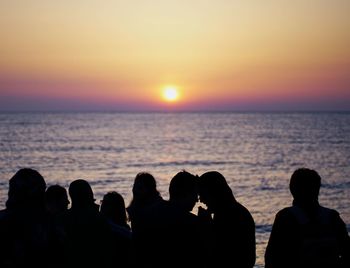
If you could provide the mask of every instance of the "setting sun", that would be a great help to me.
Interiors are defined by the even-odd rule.
[[[163,98],[167,101],[172,102],[177,100],[179,96],[178,89],[176,87],[172,86],[168,86],[163,89]]]

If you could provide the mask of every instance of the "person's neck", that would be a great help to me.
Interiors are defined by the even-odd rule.
[[[314,200],[306,202],[304,201],[296,200],[294,199],[293,201],[293,205],[301,208],[307,210],[312,210],[318,207],[319,207],[319,204],[318,200]]]

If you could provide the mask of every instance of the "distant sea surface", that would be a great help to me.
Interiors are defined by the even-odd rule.
[[[253,216],[256,224],[257,252],[257,267],[263,267],[265,248],[276,212],[282,208],[291,205],[292,200],[288,187],[290,177],[293,171],[301,166],[317,170],[322,178],[322,187],[320,193],[320,204],[338,210],[349,229],[350,219],[350,113],[0,113],[0,209],[4,208],[8,189],[8,181],[19,168],[30,167],[38,170],[44,177],[48,185],[59,183],[68,188],[69,183],[75,179],[86,179],[91,183],[97,203],[107,191],[116,190],[124,196],[127,206],[131,199],[131,191],[134,178],[139,171],[151,172],[157,180],[158,188],[165,199],[168,199],[168,189],[170,178],[183,169],[198,175],[210,170],[216,170],[222,173],[228,181],[237,200],[249,209]]]

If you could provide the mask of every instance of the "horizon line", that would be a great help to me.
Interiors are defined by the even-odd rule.
[[[276,109],[266,110],[262,109],[262,110],[257,109],[245,110],[224,109],[222,110],[218,109],[198,110],[140,110],[134,109],[126,110],[104,110],[100,109],[92,110],[85,109],[75,110],[58,110],[54,109],[52,110],[0,110],[0,113],[6,113],[10,114],[21,113],[267,113],[265,114],[272,113],[350,113],[350,109],[348,110],[337,110],[333,109],[327,110],[328,109],[322,110],[296,110],[292,109],[280,110]]]

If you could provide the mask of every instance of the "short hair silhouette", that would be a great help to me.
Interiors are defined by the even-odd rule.
[[[172,179],[169,186],[169,190],[170,200],[171,200],[183,197],[189,193],[192,193],[197,191],[198,177],[186,171],[181,171],[176,174]]]
[[[63,186],[56,184],[54,185],[52,185],[47,188],[45,194],[45,200],[50,201],[54,201],[62,197],[63,197],[67,196],[67,192],[65,188]]]
[[[32,204],[36,204],[40,203],[43,204],[44,200],[44,196],[46,187],[46,183],[42,175],[36,170],[29,168],[22,168],[16,172],[9,182],[9,186],[8,199],[6,203],[6,208],[11,208],[19,206],[29,206]]]
[[[318,197],[321,185],[321,176],[314,170],[304,167],[295,170],[292,174],[289,185],[290,191],[293,197],[292,206],[281,209],[276,214],[268,242],[265,253],[265,268],[285,267],[316,268],[329,267],[350,267],[350,239],[344,222],[337,211],[320,205],[318,201]]]
[[[319,174],[314,170],[306,168],[300,168],[295,170],[292,175],[290,181],[290,191],[294,199],[301,202],[316,201],[318,200],[319,191],[321,186],[321,178]]]
[[[68,207],[68,206],[70,202],[68,198],[67,192],[65,188],[63,186],[56,184],[57,185],[52,185],[47,188],[45,194],[45,199],[46,207],[49,212],[54,214],[62,212],[69,208]]]

